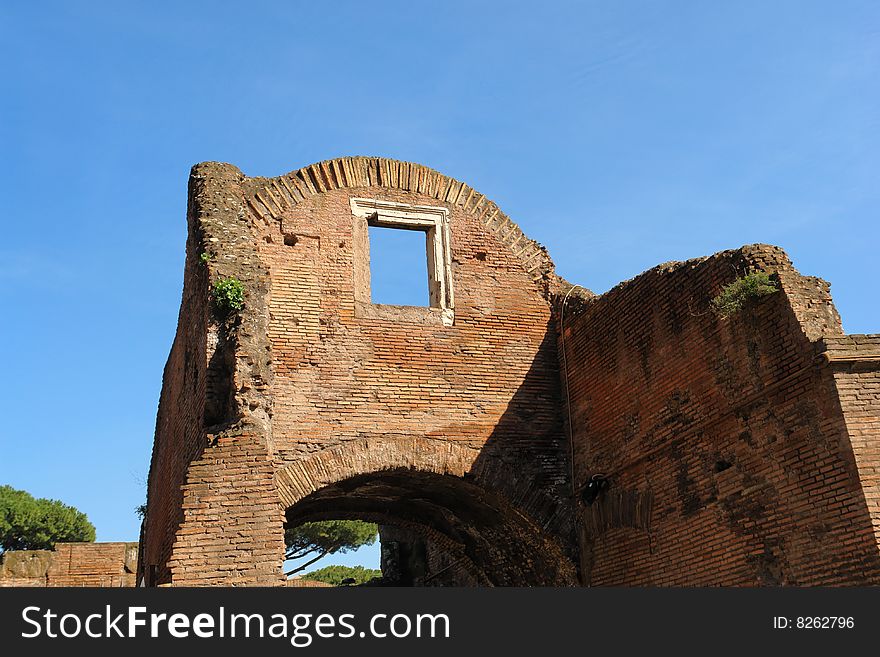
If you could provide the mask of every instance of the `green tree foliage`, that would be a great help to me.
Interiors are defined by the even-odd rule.
[[[366,545],[372,545],[377,539],[378,529],[375,524],[357,520],[329,520],[331,521],[308,522],[285,530],[286,559],[292,560],[301,559],[312,554],[318,555],[304,564],[286,573],[289,575],[303,570],[323,557],[337,552],[345,553]]]
[[[3,484],[0,488],[0,550],[52,549],[57,542],[91,542],[95,540],[95,529],[84,513],[59,501],[41,498],[36,499],[28,493]]]
[[[382,576],[381,571],[376,569],[367,569],[360,565],[352,567],[341,565],[331,565],[305,574],[301,577],[305,580],[319,581],[337,586],[347,579],[353,579],[356,585],[363,584],[371,580]]]

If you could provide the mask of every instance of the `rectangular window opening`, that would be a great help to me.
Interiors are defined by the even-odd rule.
[[[429,230],[397,228],[369,225],[370,279],[371,303],[377,304],[430,307],[428,247],[430,247]]]

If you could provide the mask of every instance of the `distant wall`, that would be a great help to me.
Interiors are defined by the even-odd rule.
[[[52,550],[9,551],[0,556],[0,587],[132,587],[136,585],[138,543],[60,543]]]
[[[576,301],[567,311],[563,336],[570,396],[576,488],[581,489],[595,472],[608,474],[610,486],[594,505],[581,504],[578,513],[583,577],[592,585],[747,585],[880,583],[877,535],[877,444],[868,439],[869,431],[877,432],[877,372],[833,371],[821,356],[820,336],[843,336],[825,282],[799,275],[779,248],[757,245],[699,260],[657,267],[591,301]],[[783,290],[751,303],[733,317],[721,319],[708,306],[724,284],[755,268],[778,275]],[[837,386],[841,386],[844,404],[838,400]]]
[[[285,585],[290,587],[299,588],[322,588],[333,587],[333,585],[325,582],[304,579],[302,578],[286,579]]]

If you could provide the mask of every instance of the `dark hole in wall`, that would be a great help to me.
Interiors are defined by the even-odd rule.
[[[553,581],[559,577],[560,556],[546,553],[547,546],[528,524],[504,505],[494,494],[454,476],[396,469],[360,474],[325,486],[301,499],[286,511],[287,526],[292,527],[305,522],[330,519],[359,519],[379,524],[385,559],[382,570],[388,581],[435,586],[452,584],[459,585],[531,586]],[[397,528],[392,537],[388,531],[389,527]]]
[[[228,422],[231,414],[233,391],[233,375],[234,367],[232,349],[228,347],[225,331],[221,330],[218,338],[218,342],[209,360],[206,375],[206,383],[204,413],[204,427],[210,427]]]
[[[397,586],[413,586],[422,581],[428,576],[426,544],[416,536],[412,536],[409,540],[398,540],[402,537],[395,535],[400,531],[393,527],[380,526],[381,569],[383,578],[390,584]],[[387,536],[383,536],[383,532],[393,532],[394,539],[389,540]]]
[[[718,473],[722,472],[732,467],[732,463],[724,459],[716,461],[714,468],[714,472]]]
[[[295,246],[299,241],[296,235],[291,233],[286,233],[283,238],[285,246]]]

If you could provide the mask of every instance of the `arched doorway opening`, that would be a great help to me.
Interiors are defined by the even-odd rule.
[[[576,584],[574,567],[555,542],[530,519],[497,493],[478,484],[471,478],[398,467],[352,475],[322,486],[302,497],[287,509],[286,520],[288,527],[319,520],[358,519],[378,523],[383,541],[383,579],[387,584],[401,585],[566,586]]]

